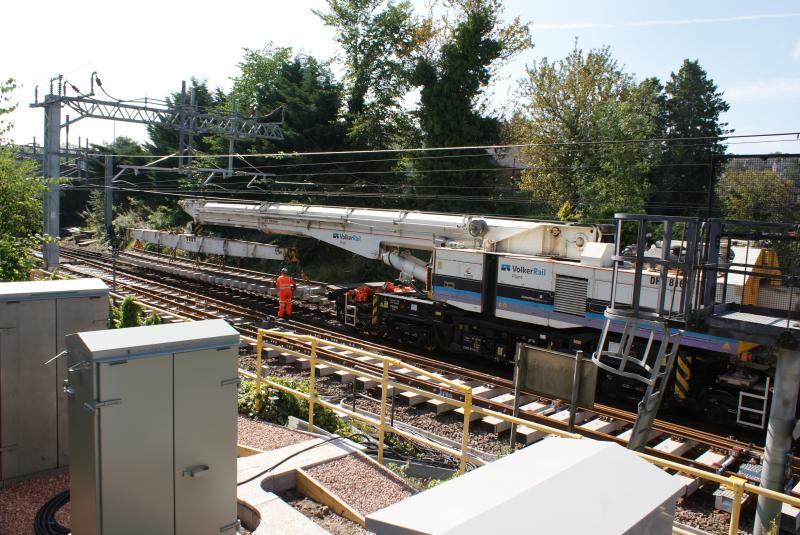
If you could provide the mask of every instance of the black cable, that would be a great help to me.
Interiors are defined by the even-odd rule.
[[[237,482],[237,486],[240,486],[250,482],[268,473],[289,460],[307,451],[326,444],[340,440],[344,440],[356,436],[363,437],[370,441],[370,437],[363,434],[357,433],[347,437],[337,436],[329,438],[321,442],[312,445],[296,452],[286,457],[277,463],[270,467],[241,482]]]
[[[56,512],[70,501],[70,491],[67,490],[56,495],[45,503],[37,512],[34,522],[34,533],[37,535],[69,535],[71,530],[59,524],[55,518]]]

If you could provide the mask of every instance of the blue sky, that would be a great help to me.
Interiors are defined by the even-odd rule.
[[[180,80],[195,76],[208,79],[210,85],[228,88],[243,47],[260,48],[270,41],[327,58],[338,52],[331,33],[311,12],[311,8],[325,9],[323,0],[292,2],[229,0],[223,10],[214,2],[194,2],[191,9],[180,3],[141,0],[134,9],[124,11],[108,1],[84,0],[82,6],[53,0],[44,0],[35,6],[26,0],[5,1],[0,46],[4,53],[0,77],[15,76],[24,86],[15,95],[22,105],[13,117],[17,125],[12,135],[17,142],[30,142],[34,135],[41,141],[42,111],[28,109],[36,83],[45,86],[50,75],[64,72],[79,87],[86,86],[91,70],[98,70],[110,94],[124,98],[161,97],[179,87]],[[566,56],[577,37],[583,50],[608,45],[620,64],[640,78],[656,76],[664,80],[688,57],[700,61],[732,106],[725,118],[739,134],[800,131],[800,3],[793,1],[697,1],[673,0],[666,2],[576,0],[567,2],[506,0],[506,16],[533,22],[534,49],[527,51],[504,69],[491,98],[498,109],[507,104],[526,65],[545,56],[552,60]],[[127,134],[141,140],[145,138],[142,127],[87,120],[71,128],[70,141],[88,137],[94,142],[109,141],[116,135]],[[732,153],[800,152],[800,141],[785,141],[780,143],[731,145]],[[422,12],[425,2],[413,0]]]

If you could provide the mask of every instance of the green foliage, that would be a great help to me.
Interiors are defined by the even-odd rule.
[[[672,73],[664,88],[664,116],[666,137],[672,139],[720,136],[733,131],[726,129],[727,123],[720,122],[720,114],[729,110],[729,106],[699,63],[686,59],[677,73]],[[704,143],[689,143],[677,141],[666,145],[662,167],[655,179],[659,191],[653,196],[660,213],[693,215],[704,213],[707,201],[711,172],[712,157],[725,153],[725,146],[719,141],[712,140]]]
[[[501,56],[502,44],[490,35],[493,29],[490,14],[482,9],[471,12],[454,30],[451,41],[444,44],[438,57],[432,61],[426,58],[421,59],[416,66],[413,80],[422,87],[421,91],[419,116],[426,143],[430,146],[449,146],[482,139],[486,144],[496,139],[499,132],[499,121],[482,117],[473,107],[476,98],[490,80],[489,66]]]
[[[132,296],[126,296],[120,306],[120,319],[117,328],[124,328],[140,326],[142,308],[135,300]]]
[[[413,54],[419,44],[415,27],[416,22],[411,5],[405,1],[396,4],[390,0],[327,0],[328,12],[314,11],[326,24],[334,29],[337,41],[344,49],[345,79],[347,94],[347,106],[348,138],[351,144],[359,148],[385,148],[399,143],[407,138],[412,127],[409,114],[404,111],[402,100],[410,86],[409,79],[413,63]]]
[[[108,328],[111,329],[117,328],[121,319],[121,311],[119,307],[114,306],[113,301],[109,298],[109,317]]]
[[[35,162],[16,160],[11,147],[0,147],[0,280],[7,281],[27,280],[36,261],[30,252],[42,242],[42,196],[46,181],[35,176]]]
[[[291,48],[268,46],[261,50],[245,49],[244,57],[238,65],[240,73],[234,80],[233,93],[236,97],[238,109],[252,113],[267,120],[278,121],[284,118],[284,140],[277,142],[247,142],[241,144],[248,149],[257,152],[267,152],[269,146],[285,150],[302,151],[324,150],[340,148],[344,142],[345,126],[340,119],[340,109],[342,105],[342,87],[335,81],[328,65],[311,56],[302,54],[294,55]],[[220,149],[227,152],[227,144]]]
[[[517,20],[514,32],[500,26],[499,20],[502,4],[492,1],[453,1],[450,6],[457,10],[457,23],[451,26],[448,22],[438,51],[418,58],[413,74],[414,85],[421,86],[418,115],[425,145],[432,147],[494,144],[500,140],[500,120],[488,115],[485,104],[481,100],[484,90],[491,81],[494,66],[531,44],[526,26],[520,26]],[[495,184],[496,173],[491,170],[497,165],[482,151],[461,151],[458,159],[447,158],[447,153],[426,153],[436,158],[416,160],[414,182],[419,193],[436,194],[453,193],[452,187],[454,183],[463,188],[470,188],[472,194],[490,194]],[[424,208],[447,211],[490,210],[488,203],[463,205],[449,201],[433,201],[425,204]]]
[[[734,168],[726,171],[722,174],[717,187],[717,194],[725,210],[725,217],[731,219],[765,221],[779,223],[786,223],[797,221],[792,191],[794,184],[791,180],[783,178],[775,172],[769,169],[750,170]]]
[[[118,308],[111,304],[109,313],[111,328],[125,328],[143,326],[159,325],[163,323],[162,318],[153,312],[143,319],[141,305],[137,303],[132,296],[126,296]]]
[[[277,389],[264,387],[259,395],[252,380],[243,380],[239,388],[238,399],[239,412],[251,417],[268,421],[280,425],[285,425],[290,415],[303,420],[308,420],[308,402]],[[314,413],[314,425],[333,433],[348,437],[352,436],[353,432],[349,424],[340,418],[331,410],[315,404]],[[274,382],[305,393],[309,392],[309,382],[276,377],[268,377]],[[257,402],[260,398],[261,404],[261,411],[256,410]]]
[[[150,313],[144,320],[143,325],[148,326],[161,325],[163,322],[162,318],[154,312]]]
[[[17,103],[11,103],[11,93],[18,88],[15,80],[13,78],[9,78],[4,81],[0,79],[0,145],[5,144],[4,136],[13,128],[13,124],[1,118],[6,115],[14,111],[17,107]]]
[[[103,190],[96,189],[90,192],[87,204],[81,215],[83,217],[84,225],[90,232],[94,233],[97,239],[104,242],[108,242],[107,230],[105,226],[104,216],[105,212],[105,194]]]
[[[522,83],[520,105],[507,128],[507,136],[515,142],[535,144],[522,150],[525,169],[520,184],[548,204],[553,214],[559,211],[559,217],[573,220],[576,216],[593,219],[609,218],[616,211],[643,212],[650,187],[649,176],[660,159],[660,149],[652,144],[628,143],[595,143],[606,140],[632,140],[657,136],[660,131],[660,84],[652,79],[637,83],[615,61],[607,47],[585,53],[576,46],[566,58],[552,62],[544,58],[527,69],[527,77]]]

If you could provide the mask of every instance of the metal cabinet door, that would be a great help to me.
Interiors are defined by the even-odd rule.
[[[237,432],[236,425],[237,403],[236,385],[237,369],[236,362],[238,347],[174,354],[175,441],[175,499],[176,535],[193,535],[235,533],[235,523],[237,516],[236,493],[236,452]]]
[[[52,301],[42,300],[0,304],[3,308],[4,321],[13,320],[15,329],[2,336],[2,346],[0,352],[0,445],[3,449],[1,473],[3,480],[57,467],[56,396],[56,366],[43,364],[55,355],[56,341],[52,326],[55,320],[55,308]],[[12,327],[12,325],[0,325],[0,327]]]
[[[163,356],[137,359],[118,364],[98,364],[98,376],[99,426],[101,530],[102,535],[170,535],[174,529],[173,500],[173,441],[172,354]],[[113,400],[121,400],[116,404],[102,404]]]
[[[56,336],[56,354],[66,349],[65,342],[65,336],[74,333],[106,329],[108,320],[108,299],[104,297],[93,296],[61,299],[56,300],[57,331]],[[58,466],[66,466],[69,461],[68,434],[67,399],[62,387],[67,375],[66,371],[68,367],[66,358],[59,358],[53,364],[56,368],[57,380],[56,384],[58,431]]]

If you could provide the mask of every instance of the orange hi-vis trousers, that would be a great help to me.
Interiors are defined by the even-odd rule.
[[[279,290],[279,304],[278,317],[281,318],[284,316],[284,312],[287,315],[291,315],[292,311],[292,289],[291,288],[287,289],[283,289]]]

